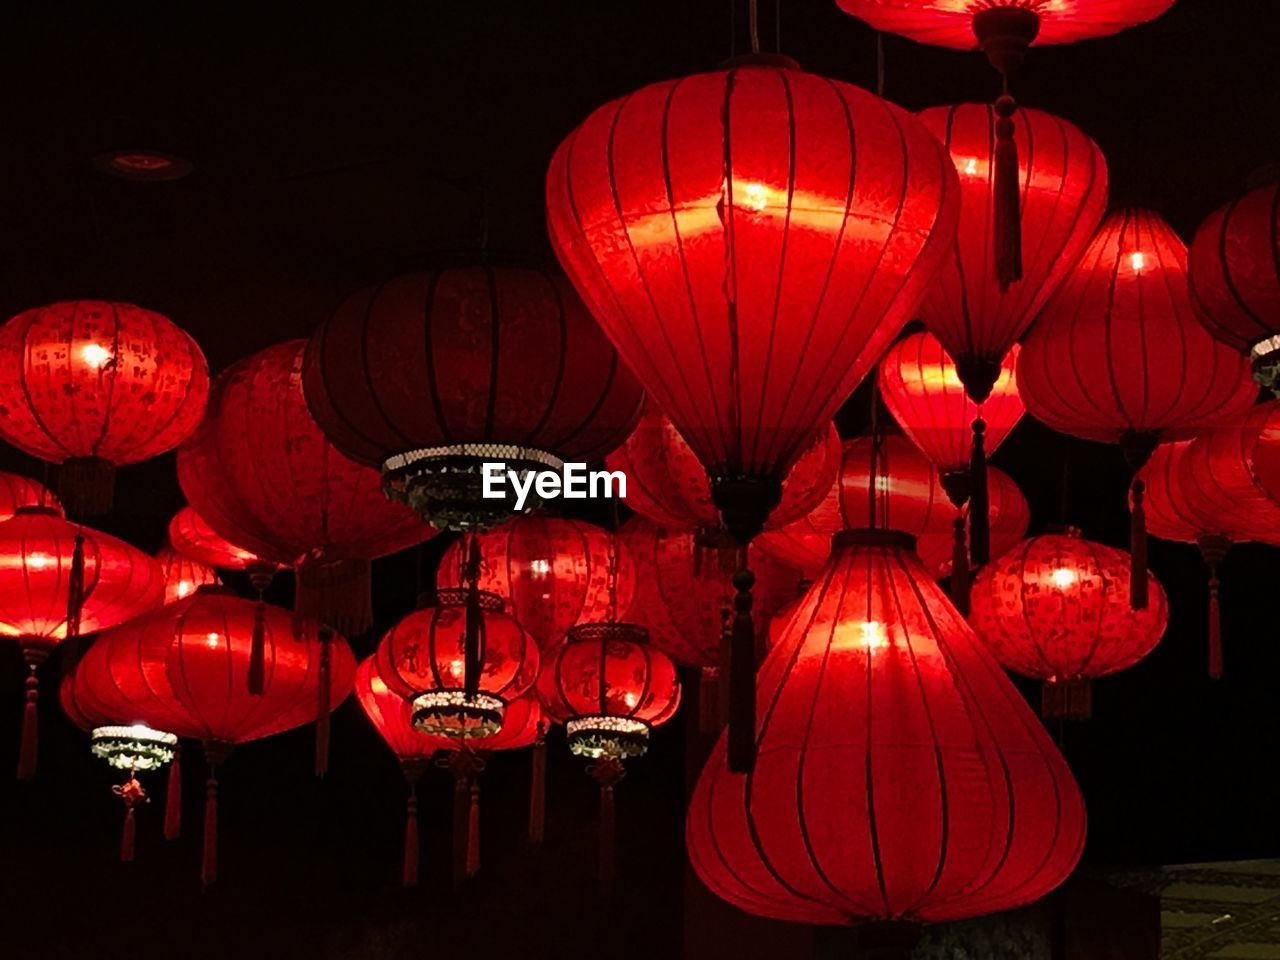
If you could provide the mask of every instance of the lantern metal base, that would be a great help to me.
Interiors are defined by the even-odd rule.
[[[1272,392],[1275,396],[1280,397],[1280,333],[1256,343],[1251,349],[1252,367],[1253,377],[1258,384]]]
[[[562,471],[564,462],[552,454],[535,448],[496,443],[465,443],[412,450],[389,458],[382,463],[384,493],[390,498],[407,504],[429,523],[439,529],[462,531],[490,528],[517,513],[515,492],[504,476],[499,488],[503,495],[497,498],[484,498],[483,463],[502,463],[504,470],[516,473],[523,484],[531,473],[547,470]],[[522,509],[527,512],[541,505],[542,501],[531,486]]]
[[[412,721],[415,729],[427,735],[442,736],[460,740],[469,739],[481,739],[498,733],[502,728],[505,711],[505,700],[483,692],[468,696],[463,690],[438,690],[421,693],[414,698]]]
[[[93,729],[91,736],[91,752],[114,768],[135,771],[148,771],[158,769],[173,760],[179,739],[176,735],[138,724],[129,726],[104,726]]]
[[[643,756],[647,750],[650,729],[647,723],[632,718],[608,715],[587,715],[569,720],[565,725],[569,749],[575,755],[596,759],[603,758],[617,759]]]

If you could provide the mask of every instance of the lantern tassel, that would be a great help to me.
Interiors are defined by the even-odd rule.
[[[587,768],[587,772],[600,786],[600,802],[598,824],[598,891],[601,898],[606,900],[612,897],[615,883],[616,825],[614,787],[626,773],[619,757],[605,755]]]
[[[987,464],[985,450],[985,421],[979,416],[972,424],[972,443],[970,467],[969,540],[974,566],[980,566],[990,562],[989,498],[988,493]]]
[[[540,722],[532,750],[529,808],[529,821],[528,836],[531,844],[541,844],[545,836],[546,749],[546,722]]]
[[[474,876],[479,866],[479,796],[477,779],[485,764],[484,757],[473,750],[464,748],[449,750],[443,760],[436,760],[448,768],[454,779],[453,827],[452,838],[452,879],[455,889],[460,888],[467,879]]]
[[[205,741],[204,750],[208,771],[204,815],[201,872],[202,888],[206,890],[216,882],[218,874],[218,787],[217,770],[229,755],[231,748],[230,744],[214,741]]]
[[[1017,109],[1016,100],[1005,92],[995,101],[996,121],[996,138],[993,177],[993,237],[997,279],[1002,291],[1022,279],[1022,250],[1019,161],[1013,116]]]
[[[1089,680],[1081,678],[1064,680],[1049,680],[1042,684],[1041,714],[1044,719],[1084,720],[1091,718],[1092,706],[1092,688]]]
[[[301,618],[314,619],[349,637],[364,633],[372,626],[371,567],[369,560],[355,558],[332,562],[309,557],[296,568],[296,585],[295,613]]]
[[[85,575],[84,538],[83,533],[77,531],[68,581],[68,600],[66,624],[66,637],[71,638],[79,635],[82,609],[85,598],[84,579]]]
[[[1130,575],[1130,607],[1135,610],[1146,609],[1149,601],[1148,592],[1148,575],[1147,542],[1144,501],[1145,483],[1141,478],[1135,478],[1132,484],[1132,498],[1130,536],[1131,568]]]
[[[469,880],[478,874],[480,867],[480,826],[479,787],[478,780],[472,779],[469,790],[468,821],[466,859],[466,876]]]
[[[260,591],[255,612],[251,640],[250,655],[248,669],[248,694],[261,697],[265,690],[265,604]]]
[[[135,808],[142,803],[147,802],[147,794],[131,770],[128,782],[114,786],[111,791],[122,799],[125,807],[125,815],[122,830],[120,857],[121,862],[133,862],[135,855],[136,821]]]
[[[966,535],[966,521],[964,515],[957,515],[953,521],[953,543],[952,566],[950,577],[950,592],[953,603],[962,614],[967,616],[969,611],[970,589],[968,546]]]
[[[39,694],[38,667],[47,657],[49,650],[47,646],[37,641],[30,641],[23,639],[22,650],[27,669],[27,676],[25,680],[25,700],[21,725],[20,746],[17,770],[17,780],[27,781],[33,778],[37,767],[38,755],[38,710]]]
[[[1215,680],[1221,679],[1223,667],[1222,632],[1220,602],[1219,598],[1220,590],[1219,567],[1231,545],[1227,538],[1218,536],[1205,536],[1198,539],[1198,545],[1209,572],[1208,585],[1208,671],[1211,678]]]
[[[135,861],[135,846],[136,824],[133,806],[127,806],[122,831],[120,854],[120,861],[126,863]]]
[[[317,708],[314,767],[316,777],[323,777],[327,774],[329,762],[330,744],[331,666],[333,632],[325,626],[319,630],[320,654],[318,671]]]
[[[173,840],[180,837],[182,813],[181,744],[175,746],[174,756],[169,769],[166,787],[165,812],[163,833],[165,840]]]
[[[416,761],[402,761],[401,765],[403,774],[408,785],[408,795],[406,803],[406,818],[404,834],[404,848],[402,862],[402,886],[407,887],[417,886],[419,877],[419,857],[420,845],[417,814],[418,810],[417,787],[422,771],[422,764]]]
[[[736,589],[730,653],[730,702],[728,762],[731,771],[737,773],[750,773],[754,767],[755,753],[755,678],[756,670],[754,628],[751,613],[754,576],[746,565],[746,548],[742,549],[742,567],[733,575],[733,584]]]
[[[481,634],[482,616],[479,597],[480,549],[478,537],[471,536],[465,571],[466,591],[464,650],[464,694],[469,699],[477,695],[483,664],[482,638]]]

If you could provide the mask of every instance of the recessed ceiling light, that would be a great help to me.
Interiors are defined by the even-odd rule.
[[[180,179],[188,175],[193,170],[193,164],[187,159],[159,151],[139,149],[109,151],[94,157],[93,164],[99,171],[118,178],[139,181],[170,181]]]

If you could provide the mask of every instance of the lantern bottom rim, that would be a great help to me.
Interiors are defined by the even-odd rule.
[[[1257,342],[1250,349],[1253,376],[1256,382],[1276,395],[1280,397],[1280,334],[1275,334]]]
[[[494,735],[502,729],[506,703],[501,697],[481,692],[470,696],[461,690],[424,691],[413,698],[412,722],[415,729],[425,734],[462,740],[483,738]]]
[[[566,733],[570,751],[575,755],[594,759],[636,757],[642,756],[647,750],[650,728],[648,723],[633,718],[601,714],[576,717],[566,722]]]
[[[156,770],[173,760],[178,742],[177,735],[154,729],[142,724],[128,725],[99,726],[91,732],[90,748],[93,755],[102,759],[114,768],[138,771]]]

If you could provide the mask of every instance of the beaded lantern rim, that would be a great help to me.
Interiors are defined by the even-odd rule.
[[[565,726],[569,748],[574,755],[597,759],[604,757],[618,758],[637,757],[646,754],[651,726],[646,722],[634,718],[602,714],[576,717],[568,721]]]
[[[415,729],[424,734],[448,737],[461,740],[480,739],[496,734],[502,729],[506,703],[501,697],[481,692],[470,696],[461,690],[438,690],[419,693],[412,700],[412,722]]]
[[[638,644],[647,644],[650,639],[650,632],[640,624],[622,622],[598,621],[579,624],[569,629],[566,635],[566,642],[626,641]]]
[[[1260,340],[1252,346],[1250,352],[1254,380],[1264,387],[1274,391],[1280,387],[1280,333]]]
[[[435,607],[465,607],[468,601],[469,593],[468,589],[464,587],[450,587],[437,589]],[[502,612],[504,608],[504,602],[501,596],[489,591],[477,590],[480,609],[487,612]]]
[[[157,769],[173,760],[179,738],[175,735],[139,724],[126,726],[122,725],[96,727],[91,733],[91,751],[93,755],[105,760],[109,765],[118,769],[145,771]]]
[[[393,474],[413,469],[428,471],[434,466],[439,468],[441,472],[448,472],[450,460],[471,461],[504,461],[517,465],[525,463],[558,471],[564,467],[564,461],[552,454],[538,448],[498,443],[463,443],[418,448],[389,456],[383,461],[381,467],[384,474]],[[455,467],[454,472],[478,472],[478,467],[464,462]]]

